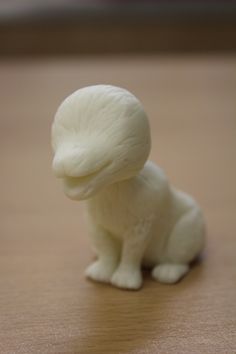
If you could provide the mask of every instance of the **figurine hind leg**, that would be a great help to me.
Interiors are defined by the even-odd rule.
[[[153,270],[152,273],[153,278],[160,282],[169,284],[178,282],[189,270],[189,263],[196,258],[202,249],[204,244],[204,238],[205,230],[203,217],[199,208],[195,206],[188,211],[178,220],[171,233],[168,241],[164,258],[162,263],[157,265]]]

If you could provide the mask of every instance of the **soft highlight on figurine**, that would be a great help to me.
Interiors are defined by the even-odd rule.
[[[64,192],[70,198],[76,200],[87,200],[87,219],[90,234],[98,259],[86,269],[86,276],[97,281],[109,283],[121,288],[130,289],[139,289],[142,284],[141,265],[151,267],[153,278],[164,283],[175,283],[188,272],[190,262],[196,258],[204,246],[205,232],[204,218],[199,207],[191,197],[171,186],[162,170],[147,159],[150,151],[150,130],[147,117],[139,100],[127,90],[109,85],[96,85],[79,89],[63,101],[56,114],[52,128],[52,143],[54,151],[53,168],[55,175],[63,180]]]

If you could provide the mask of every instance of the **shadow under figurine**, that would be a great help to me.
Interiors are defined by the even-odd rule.
[[[55,154],[53,161],[53,169],[56,176],[62,179],[65,193],[70,198],[76,200],[87,200],[88,227],[98,259],[86,269],[86,276],[96,281],[110,283],[116,287],[128,289],[139,289],[142,284],[141,265],[152,267],[152,277],[162,283],[175,283],[189,271],[189,263],[196,258],[204,246],[205,232],[204,218],[199,207],[191,197],[170,185],[162,169],[148,160],[151,143],[148,119],[139,100],[127,90],[109,85],[96,85],[79,89],[64,100],[57,111],[52,128],[52,143]]]

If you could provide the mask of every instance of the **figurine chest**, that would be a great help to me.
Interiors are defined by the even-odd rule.
[[[120,201],[119,198],[97,198],[89,202],[88,206],[88,210],[89,214],[92,219],[92,221],[99,225],[100,225],[113,234],[117,236],[122,237],[127,230],[131,225],[135,223],[135,219],[130,209],[131,205],[126,202],[125,200]]]

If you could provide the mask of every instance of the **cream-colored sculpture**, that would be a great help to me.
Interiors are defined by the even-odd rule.
[[[147,160],[150,150],[150,131],[147,117],[141,104],[136,97],[124,89],[108,85],[97,85],[80,89],[64,100],[57,111],[52,128],[52,143],[55,154],[53,162],[54,174],[63,180],[65,194],[70,198],[76,200],[87,200],[87,210],[89,230],[98,259],[86,269],[86,276],[96,281],[110,283],[120,288],[137,289],[142,285],[141,265],[151,267],[153,278],[163,283],[175,283],[188,272],[190,262],[196,258],[204,244],[204,220],[200,208],[191,197],[171,186],[161,168]]]

